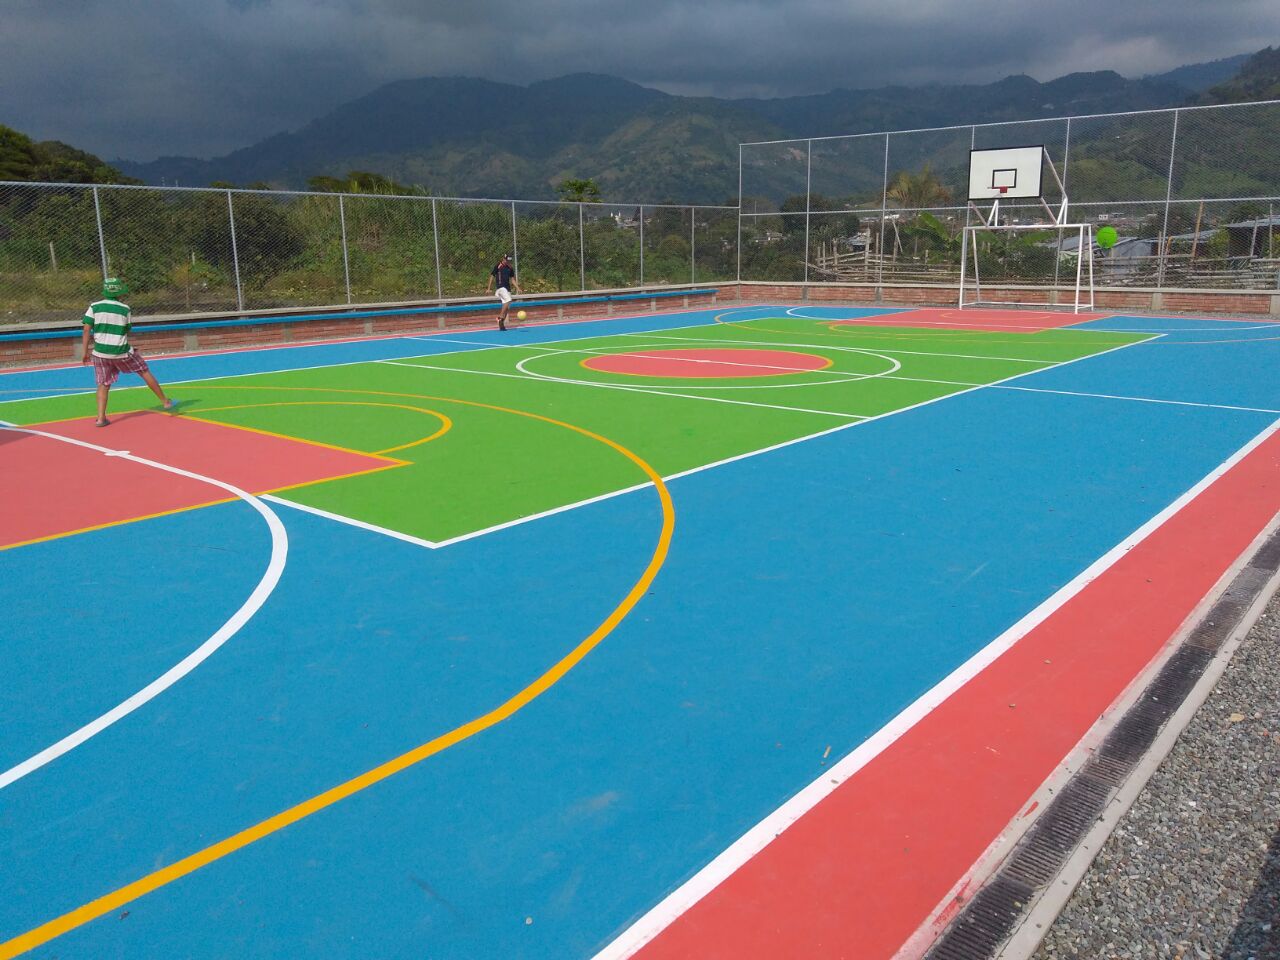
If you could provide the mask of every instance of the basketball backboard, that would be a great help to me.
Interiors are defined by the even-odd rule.
[[[969,201],[1016,199],[1036,199],[1042,197],[1042,177],[1045,152],[1043,145],[1020,147],[970,150]]]

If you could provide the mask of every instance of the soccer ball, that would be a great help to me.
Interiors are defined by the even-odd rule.
[[[526,319],[526,311],[521,310],[517,312],[517,319],[522,320]]]

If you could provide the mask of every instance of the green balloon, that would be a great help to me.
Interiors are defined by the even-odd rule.
[[[1111,226],[1103,226],[1097,231],[1096,236],[1097,243],[1104,249],[1114,246],[1118,240],[1118,235],[1116,229]]]

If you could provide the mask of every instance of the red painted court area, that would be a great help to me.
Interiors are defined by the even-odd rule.
[[[589,357],[581,363],[589,370],[636,376],[688,378],[735,378],[777,376],[824,369],[832,363],[825,357],[795,351],[744,349],[662,349],[649,351],[620,353]]]
[[[849,944],[858,943],[857,957],[918,956],[899,949],[921,929],[1005,827],[1032,812],[1026,802],[1143,671],[1280,509],[1280,434],[1274,434],[948,697],[640,949],[640,960],[819,958],[847,958]],[[936,922],[943,927],[953,912],[947,909]],[[952,907],[967,899],[962,887]]]
[[[1109,315],[1100,313],[1071,313],[1063,311],[1044,311],[967,308],[963,310],[951,308],[923,308],[882,316],[832,321],[831,327],[862,326],[926,327],[932,329],[951,329],[987,332],[1030,333],[1070,326]]]
[[[117,416],[107,428],[96,428],[91,418],[32,425],[29,430],[80,441],[80,445],[28,432],[0,431],[0,441],[10,450],[4,495],[0,500],[0,549],[77,532],[231,499],[226,489],[195,477],[212,477],[253,494],[397,466],[401,461],[168,414],[141,412]],[[188,472],[190,477],[128,459],[124,453]]]

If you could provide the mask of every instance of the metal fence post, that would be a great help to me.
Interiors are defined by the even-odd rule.
[[[740,285],[742,280],[742,219],[743,197],[743,148],[740,143],[739,152],[739,197],[737,225],[737,261],[736,280]],[[742,293],[739,289],[739,300]]]
[[[580,201],[578,204],[579,223],[580,257],[580,290],[585,291],[585,242],[583,205]]]
[[[109,275],[109,265],[106,251],[100,204],[98,187],[94,186],[92,190],[98,235],[101,265],[104,281]]]
[[[226,193],[228,207],[230,235],[237,297],[237,310],[244,311],[244,304],[238,255],[232,193],[230,189]]]
[[[696,224],[696,207],[690,207],[691,227],[690,239],[691,241],[691,284],[696,284],[696,236],[695,232]]]
[[[342,248],[344,267],[344,276],[347,304],[352,303],[352,297],[349,265],[347,233],[345,220],[344,197],[340,194],[338,198],[340,219]]]
[[[811,197],[812,143],[812,139],[807,139],[806,200],[804,242],[804,263],[803,282],[807,285],[809,277],[809,259],[810,227]]]
[[[1157,290],[1163,290],[1165,278],[1168,245],[1167,236],[1176,153],[1177,139],[1180,111],[1175,109],[1173,113],[1173,122],[1167,180],[1166,195],[1163,222],[1159,240],[1160,244],[1157,278]]]
[[[879,251],[877,262],[877,300],[883,299],[883,275],[885,255],[884,246],[886,232],[885,227],[887,212],[887,199],[890,146],[890,134],[886,132],[885,138],[882,186],[882,200],[880,224]]]
[[[431,197],[431,203],[433,234],[433,240],[435,263],[437,294],[438,299],[443,299],[442,284],[439,237],[437,215],[437,202],[435,197]]]
[[[512,200],[511,205],[512,241],[512,253],[513,265],[518,272],[519,268],[517,226],[516,202]]]
[[[639,217],[639,256],[640,278],[640,286],[644,287],[644,205],[642,204],[638,207]]]
[[[1069,179],[1069,163],[1071,124],[1071,118],[1067,117],[1066,122],[1063,161],[1063,173],[1062,177],[1063,195],[1063,201],[1067,201],[1067,190]],[[1058,233],[1058,244],[1055,252],[1054,275],[1054,302],[1056,302],[1056,292],[1060,277],[1060,264],[1064,234],[1060,226]],[[1082,258],[1083,250],[1077,250],[1077,259]]]

